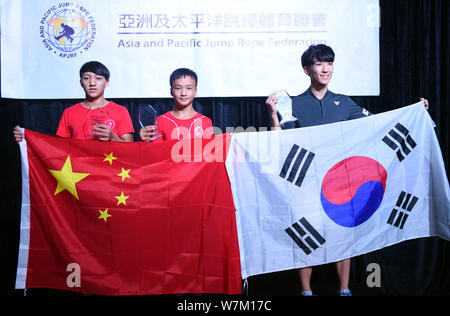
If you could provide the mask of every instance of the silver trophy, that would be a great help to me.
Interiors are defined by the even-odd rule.
[[[158,115],[156,110],[150,105],[139,105],[139,116],[138,120],[141,127],[142,128],[149,126],[154,126],[156,135],[150,140],[152,141],[162,136],[158,134],[157,117]]]
[[[278,111],[282,118],[280,124],[284,124],[288,122],[293,122],[298,120],[294,117],[292,113],[292,100],[288,93],[283,90],[281,91],[276,92],[276,95],[278,99],[278,101],[277,105]]]

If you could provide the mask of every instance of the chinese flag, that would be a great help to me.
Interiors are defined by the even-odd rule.
[[[210,293],[241,294],[240,259],[232,194],[224,162],[229,136],[223,135],[207,140],[170,141],[157,143],[106,143],[95,141],[80,141],[50,136],[25,130],[26,141],[21,143],[23,183],[20,244],[16,288],[50,288],[104,295],[134,295],[184,293]]]

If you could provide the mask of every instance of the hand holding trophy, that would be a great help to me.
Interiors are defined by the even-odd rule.
[[[98,125],[104,124],[107,117],[107,115],[103,109],[98,109],[100,110],[89,110],[87,114],[87,119],[83,127],[84,133],[86,137],[86,139],[90,140],[94,139],[98,139],[98,137],[95,132],[95,126]]]
[[[157,118],[157,111],[150,105],[139,105],[139,123],[141,127],[140,134],[141,139],[148,142],[153,141],[158,138],[162,136],[158,134]]]
[[[283,90],[281,91],[276,92],[276,96],[278,100],[277,104],[278,112],[281,115],[282,119],[280,123],[281,125],[287,122],[293,122],[298,120],[294,117],[292,113],[292,100],[288,93]]]

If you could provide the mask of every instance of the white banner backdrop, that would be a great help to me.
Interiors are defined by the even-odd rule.
[[[201,0],[186,1],[140,0],[55,1],[47,0],[1,0],[1,97],[31,99],[82,98],[84,94],[79,84],[78,70],[86,61],[97,60],[105,64],[113,74],[105,96],[116,98],[139,97],[169,97],[169,76],[172,71],[180,67],[192,68],[199,74],[199,97],[265,96],[274,91],[283,89],[294,95],[301,93],[309,87],[309,80],[301,68],[300,56],[310,45],[322,43],[332,46],[336,53],[335,72],[330,90],[350,95],[379,95],[379,0],[325,0],[321,1],[297,0],[233,0],[223,1]]]

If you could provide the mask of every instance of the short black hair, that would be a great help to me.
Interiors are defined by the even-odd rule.
[[[314,59],[315,59],[320,62],[334,62],[335,56],[335,54],[332,48],[326,45],[322,44],[317,44],[319,45],[311,45],[303,54],[301,58],[302,66],[303,67],[312,66],[314,63]]]
[[[101,63],[97,61],[92,61],[85,63],[80,69],[80,77],[81,79],[83,73],[87,72],[91,72],[97,75],[102,76],[108,81],[110,77],[110,72],[106,66],[105,66]]]
[[[171,74],[170,79],[170,85],[172,89],[173,87],[173,82],[178,79],[188,76],[193,78],[195,81],[195,85],[197,88],[198,81],[198,77],[196,73],[194,71],[187,68],[180,68],[178,69],[177,69]]]

